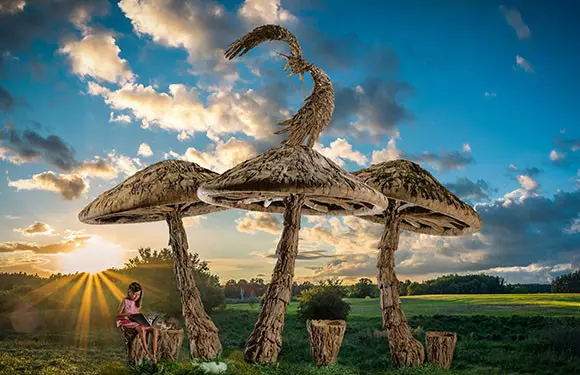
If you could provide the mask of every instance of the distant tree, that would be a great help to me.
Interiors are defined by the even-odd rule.
[[[400,296],[405,296],[409,295],[408,291],[408,287],[411,285],[411,281],[409,280],[407,280],[403,282],[399,282],[398,288],[398,292]]]
[[[349,292],[348,296],[352,298],[364,298],[368,296],[373,297],[377,296],[377,292],[378,290],[376,285],[370,279],[366,278],[361,278],[357,283],[352,285]]]
[[[555,279],[552,284],[552,292],[557,293],[580,293],[580,270],[574,272],[560,276]]]

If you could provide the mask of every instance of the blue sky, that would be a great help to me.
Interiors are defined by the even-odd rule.
[[[579,5],[565,0],[554,6],[546,2],[440,1],[367,1],[354,8],[352,2],[252,0],[219,2],[171,0],[141,1],[7,0],[0,7],[0,169],[4,175],[0,189],[0,271],[24,271],[45,274],[122,264],[140,246],[162,247],[168,245],[166,223],[114,226],[87,226],[76,221],[77,213],[95,197],[145,166],[166,158],[182,158],[220,172],[279,143],[280,139],[272,135],[275,124],[295,112],[312,88],[312,81],[284,77],[282,61],[271,52],[288,50],[283,43],[267,43],[233,63],[223,60],[223,49],[242,34],[263,23],[279,23],[294,32],[304,49],[305,57],[327,71],[337,92],[334,119],[322,135],[317,150],[351,171],[398,157],[418,162],[458,195],[475,206],[485,223],[481,232],[468,237],[449,238],[403,233],[397,259],[399,277],[419,280],[451,272],[486,272],[502,276],[511,282],[546,282],[556,275],[576,269],[580,263],[580,116],[578,26]],[[271,256],[281,229],[281,216],[229,211],[187,221],[190,245],[223,278],[269,277],[274,260]],[[309,258],[297,261],[297,279],[374,277],[375,251],[381,227],[353,218],[304,218],[301,248]]]

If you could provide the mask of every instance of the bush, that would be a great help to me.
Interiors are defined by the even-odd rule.
[[[342,289],[334,285],[322,284],[302,292],[298,308],[298,314],[301,319],[306,320],[346,320],[351,308],[349,303],[342,300]]]

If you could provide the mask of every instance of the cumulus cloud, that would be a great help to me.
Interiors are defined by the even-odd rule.
[[[3,0],[3,1],[0,5],[0,14],[4,13],[7,14],[11,14],[18,13],[23,11],[26,4],[26,0]]]
[[[497,191],[490,188],[488,184],[484,180],[480,179],[474,182],[469,179],[465,177],[462,177],[457,179],[455,183],[449,183],[445,184],[447,188],[458,196],[462,199],[472,201],[488,200],[490,198],[488,194],[492,191]]]
[[[131,22],[137,34],[150,36],[155,42],[168,47],[183,48],[188,52],[191,61],[215,59],[218,55],[215,50],[222,49],[235,39],[233,30],[236,26],[232,19],[228,15],[226,9],[220,4],[212,1],[158,0],[142,1],[136,0],[121,0],[118,5],[125,15]]]
[[[504,16],[507,22],[516,32],[519,39],[529,39],[531,36],[531,32],[529,28],[524,21],[519,11],[515,8],[510,9],[503,5],[499,5],[499,10]]]
[[[134,76],[126,60],[121,58],[119,55],[121,51],[117,44],[114,36],[112,32],[105,30],[91,31],[79,40],[69,40],[65,41],[59,50],[60,53],[67,55],[70,61],[73,73],[81,77],[89,76],[100,81],[105,81],[113,83],[122,83],[133,80]]]
[[[91,238],[91,236],[83,235],[79,235],[77,236],[71,237],[59,242],[47,244],[42,244],[27,242],[19,242],[17,241],[0,243],[0,253],[23,252],[25,251],[37,254],[46,254],[69,253],[86,244]]]
[[[145,157],[149,157],[153,155],[153,152],[150,146],[146,143],[141,143],[138,150],[138,155]]]
[[[352,145],[346,140],[342,138],[338,138],[330,143],[329,147],[326,147],[320,143],[315,143],[314,149],[320,153],[333,161],[340,166],[344,166],[346,161],[351,161],[362,166],[368,162],[368,158],[360,152],[353,150]]]
[[[22,234],[26,236],[47,235],[52,235],[54,232],[53,228],[49,225],[45,223],[37,221],[27,227],[21,228],[15,228],[14,231]]]
[[[531,63],[520,55],[517,55],[516,58],[516,62],[517,66],[525,71],[525,72],[530,73],[535,73],[535,71]]]
[[[245,0],[241,7],[239,8],[238,13],[239,15],[245,22],[254,27],[264,24],[283,24],[297,21],[296,17],[286,10],[281,7],[280,0]]]
[[[8,185],[17,189],[18,191],[23,190],[35,190],[50,191],[58,193],[66,200],[71,200],[79,198],[81,194],[87,191],[89,187],[89,182],[77,175],[71,174],[57,174],[51,171],[48,171],[33,175],[31,179],[23,179],[13,181],[9,180]]]
[[[372,153],[371,164],[377,164],[383,162],[400,159],[404,156],[404,152],[398,149],[397,150],[396,142],[395,138],[391,138],[388,142],[386,147],[382,149],[378,150],[374,150]]]
[[[531,174],[521,174],[517,176],[517,180],[521,187],[505,194],[503,198],[503,204],[506,206],[511,204],[515,201],[523,202],[526,198],[535,197],[539,195],[539,183],[533,178]]]
[[[332,122],[329,127],[329,133],[340,135],[347,131],[355,136],[368,135],[372,137],[384,135],[393,137],[398,135],[397,126],[399,122],[412,119],[411,112],[398,101],[403,97],[414,94],[415,90],[412,86],[405,82],[388,81],[378,78],[367,80],[360,85],[349,87],[343,87],[339,86],[335,88],[336,104]],[[357,119],[352,121],[353,115]]]
[[[484,92],[484,96],[489,97],[495,97],[498,95],[494,92],[486,92],[488,91]]]
[[[559,137],[554,139],[554,143],[556,144],[556,148],[550,152],[549,157],[553,164],[562,165],[573,164],[580,160],[576,153],[580,148],[580,139],[564,138]]]
[[[211,146],[204,153],[192,147],[188,148],[182,156],[172,151],[164,155],[166,158],[171,157],[196,163],[205,168],[221,173],[242,162],[258,154],[257,153],[255,147],[249,142],[231,137],[225,142],[217,139],[215,144]]]
[[[432,152],[427,152],[417,155],[413,155],[407,154],[406,157],[407,158],[418,163],[426,163],[439,172],[443,172],[451,170],[459,170],[463,169],[474,161],[470,152],[463,152],[451,151],[453,152],[444,151],[440,154],[436,154]]]
[[[240,232],[245,233],[254,234],[258,231],[261,231],[272,234],[279,235],[282,230],[282,223],[277,217],[272,214],[259,212],[254,212],[250,211],[243,217],[236,220],[236,229]]]
[[[115,115],[114,112],[111,112],[110,115],[109,122],[114,123],[121,123],[128,124],[132,121],[130,116],[125,114]]]
[[[178,132],[181,140],[189,138],[197,132],[209,132],[215,135],[240,132],[255,138],[266,138],[271,136],[273,125],[286,114],[277,102],[271,97],[259,94],[251,89],[244,92],[234,92],[216,88],[207,98],[207,105],[200,100],[198,91],[194,88],[181,84],[169,84],[169,92],[159,92],[151,86],[144,86],[140,84],[125,84],[120,89],[112,91],[93,82],[88,83],[88,94],[102,96],[107,104],[113,109],[130,111],[131,115],[142,122],[144,128],[156,126],[168,131]]]

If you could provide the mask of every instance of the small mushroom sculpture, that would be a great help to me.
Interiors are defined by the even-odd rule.
[[[477,232],[482,226],[481,219],[475,210],[449,191],[428,172],[417,164],[406,160],[393,160],[372,166],[352,173],[370,185],[381,191],[390,201],[383,213],[360,217],[367,220],[384,225],[384,230],[379,243],[378,267],[378,284],[380,291],[380,301],[383,317],[383,326],[388,331],[391,359],[396,366],[416,366],[424,362],[424,350],[422,344],[412,336],[407,320],[401,306],[401,302],[398,292],[398,282],[395,272],[395,252],[398,247],[400,230],[404,230],[433,235],[454,236]]]
[[[191,162],[176,160],[165,160],[146,167],[113,188],[103,193],[81,211],[78,218],[81,222],[89,224],[115,224],[152,222],[165,220],[169,227],[170,244],[174,259],[174,268],[181,297],[183,315],[190,344],[190,353],[193,358],[211,359],[217,356],[222,350],[217,328],[205,311],[194,278],[192,265],[190,261],[186,232],[183,225],[182,218],[222,211],[227,208],[208,205],[197,198],[197,188],[201,182],[214,178],[218,174]]]
[[[258,320],[247,342],[244,354],[245,360],[249,362],[268,363],[276,361],[282,345],[282,334],[285,313],[291,297],[291,290],[298,248],[301,214],[314,215],[371,215],[382,211],[388,202],[384,196],[312,149],[320,133],[329,124],[334,108],[334,92],[330,80],[323,70],[301,58],[301,50],[295,38],[288,30],[276,25],[266,25],[255,29],[231,45],[225,56],[231,59],[238,54],[244,54],[259,43],[269,40],[282,40],[288,42],[293,56],[282,55],[288,60],[287,67],[292,74],[310,73],[314,82],[313,92],[306,100],[304,105],[292,118],[280,124],[288,127],[278,133],[291,132],[281,147],[271,149],[230,169],[219,176],[201,185],[198,191],[200,199],[210,204],[255,211],[282,213],[284,218],[283,229],[276,251],[278,257]]]

